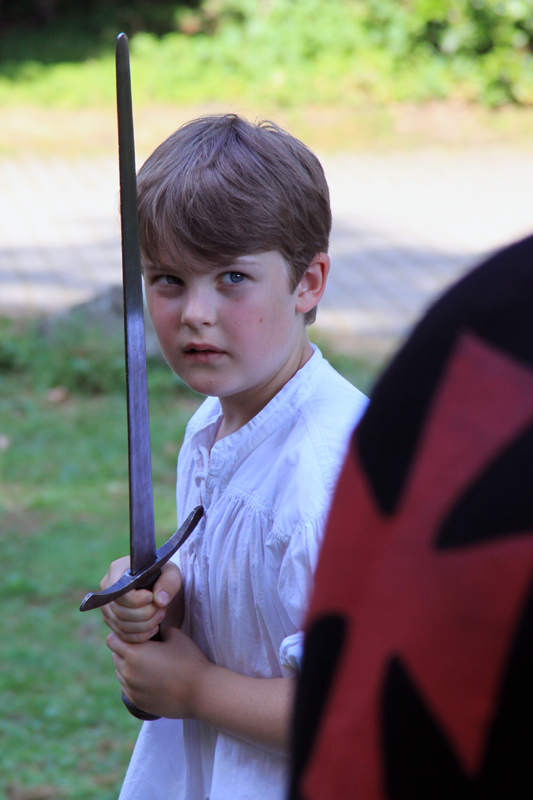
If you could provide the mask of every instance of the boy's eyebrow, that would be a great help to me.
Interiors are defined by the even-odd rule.
[[[143,269],[159,269],[166,268],[159,262],[154,263],[153,261],[147,259],[143,256],[141,256],[141,264]]]
[[[238,256],[233,260],[229,266],[252,265],[258,263],[256,255],[252,254],[246,255]]]
[[[170,271],[177,271],[183,269],[177,265],[173,265],[162,263],[155,263],[142,261],[142,267],[143,271],[155,271],[159,272]]]
[[[195,272],[206,273],[212,271],[212,268],[206,267],[204,269],[178,263],[167,264],[169,263],[162,263],[144,262],[143,260],[142,265],[143,271],[151,271],[160,273],[169,272],[173,272],[181,274],[194,274]]]
[[[171,264],[161,263],[155,263],[142,260],[142,267],[143,271],[163,272],[167,271],[191,273],[208,273],[215,270],[232,269],[243,267],[252,266],[258,263],[256,254],[245,255],[237,256],[226,265],[197,265],[191,266],[175,263]]]

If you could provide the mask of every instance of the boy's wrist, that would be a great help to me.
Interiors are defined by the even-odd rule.
[[[189,711],[187,718],[204,722],[208,722],[209,712],[212,708],[212,703],[213,687],[216,682],[217,674],[222,668],[210,662],[206,658],[206,661],[195,666],[194,677],[190,687],[188,701]]]

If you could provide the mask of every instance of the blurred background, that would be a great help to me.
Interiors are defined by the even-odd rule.
[[[488,253],[532,231],[533,224],[533,6],[530,0],[202,0],[179,3],[163,0],[0,0],[0,588],[3,634],[0,640],[0,797],[8,800],[109,799],[117,796],[139,725],[123,710],[98,612],[81,615],[77,609],[86,591],[96,588],[110,560],[124,554],[127,546],[127,466],[123,368],[114,69],[114,41],[121,30],[129,35],[138,164],[180,124],[200,114],[228,111],[272,119],[308,144],[320,156],[330,185],[334,222],[331,244],[332,274],[312,335],[336,367],[364,391],[425,308],[447,286]],[[160,544],[175,530],[175,462],[187,420],[202,400],[181,384],[164,365],[149,334],[149,380],[157,534]]]

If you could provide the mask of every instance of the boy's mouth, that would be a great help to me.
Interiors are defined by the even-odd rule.
[[[221,349],[216,347],[209,344],[193,343],[187,345],[183,348],[185,352],[215,352],[219,353],[223,352]]]
[[[220,349],[208,344],[193,343],[186,345],[183,349],[183,355],[189,360],[195,360],[203,362],[207,362],[216,359],[224,354],[224,351]]]

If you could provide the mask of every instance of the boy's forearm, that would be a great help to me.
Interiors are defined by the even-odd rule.
[[[163,642],[148,641],[141,644],[129,644],[114,633],[107,636],[106,643],[113,653],[113,661],[124,695],[141,709],[165,717],[181,719],[198,719],[217,729],[274,752],[287,753],[295,682],[294,678],[261,679],[248,677],[211,663],[193,641],[179,629],[171,628],[163,632]]]
[[[251,743],[275,752],[288,754],[290,725],[295,687],[295,678],[260,679],[244,676],[219,666],[208,664],[199,681],[193,705],[194,717],[217,729],[224,731]]]

